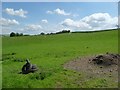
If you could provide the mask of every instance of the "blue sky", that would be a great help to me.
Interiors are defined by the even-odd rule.
[[[38,34],[42,32],[47,33],[60,31],[64,29],[69,29],[72,31],[85,31],[92,30],[109,29],[114,28],[118,21],[117,19],[118,15],[118,9],[117,2],[73,2],[75,3],[67,2],[3,2],[2,5],[2,27],[3,25],[2,32],[4,34],[8,34],[13,31],[14,32],[16,32],[28,34]]]

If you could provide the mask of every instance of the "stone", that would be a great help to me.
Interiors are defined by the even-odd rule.
[[[26,64],[24,66],[23,64],[22,71],[23,74],[27,74],[32,72],[32,73],[38,70],[37,66],[33,64],[30,63],[29,59],[26,59]]]

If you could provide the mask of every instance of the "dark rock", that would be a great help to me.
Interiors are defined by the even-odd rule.
[[[95,58],[99,58],[98,59],[103,57],[103,55],[100,55]]]
[[[31,73],[32,72],[33,73],[38,70],[37,66],[33,64],[32,65],[28,59],[25,61],[28,62],[24,65],[23,65],[22,69],[22,73],[25,74]]]
[[[112,72],[112,70],[109,71]]]
[[[98,59],[95,58],[91,61],[96,61]]]

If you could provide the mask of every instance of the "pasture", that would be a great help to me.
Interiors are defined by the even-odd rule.
[[[110,31],[97,32],[89,33],[69,33],[53,35],[48,35],[32,36],[12,37],[3,37],[2,40],[2,87],[5,88],[99,88],[103,87],[108,88],[113,88],[118,87],[118,82],[116,82],[108,77],[105,78],[101,76],[102,77],[96,77],[92,76],[92,78],[86,78],[86,73],[74,71],[75,70],[69,70],[65,69],[63,65],[69,61],[70,61],[79,57],[89,56],[92,55],[103,54],[107,52],[114,53],[118,53],[118,30],[112,30]],[[26,59],[29,58],[31,62],[31,63],[36,64],[39,68],[39,70],[35,73],[26,74],[26,75],[22,74],[18,74],[21,70],[22,67],[25,63],[25,59]]]

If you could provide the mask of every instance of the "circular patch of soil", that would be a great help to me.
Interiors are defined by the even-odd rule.
[[[90,76],[88,77],[98,76],[103,77],[105,76],[110,77],[114,77],[112,78],[118,80],[118,60],[120,60],[120,54],[115,54],[107,53],[105,54],[104,54],[92,56],[85,57],[76,59],[68,62],[69,63],[64,64],[64,68],[67,69],[73,70],[86,73],[86,75]]]

